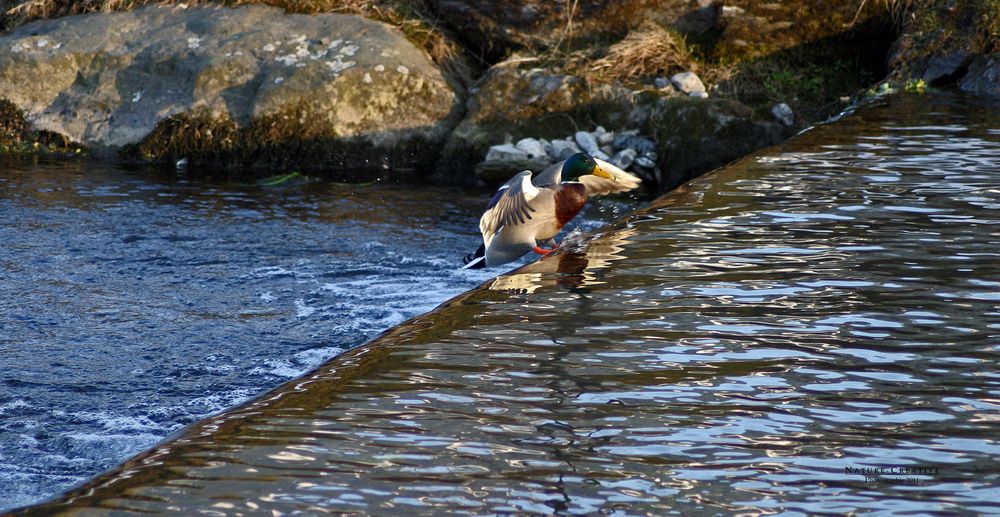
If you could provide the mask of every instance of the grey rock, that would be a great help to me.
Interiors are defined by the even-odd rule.
[[[647,138],[635,135],[633,135],[623,139],[621,148],[630,148],[636,151],[638,156],[650,152],[655,152],[656,144],[651,140]]]
[[[649,151],[644,153],[643,152],[642,157],[643,157],[654,162],[658,159],[658,157],[657,153],[652,151]]]
[[[540,144],[542,147],[547,156],[551,156],[552,150],[552,143],[549,141],[545,139],[539,139]]]
[[[654,84],[657,89],[663,90],[671,87],[671,83],[670,80],[664,77],[658,77],[654,79]]]
[[[599,146],[595,137],[591,133],[584,131],[577,131],[575,134],[575,139],[581,149],[591,154],[599,150]]]
[[[545,159],[538,160],[524,159],[516,159],[514,160],[488,160],[480,163],[475,166],[474,171],[477,178],[488,184],[497,184],[505,182],[518,173],[525,170],[530,170],[534,173],[540,172],[550,165],[549,160]]]
[[[690,97],[699,98],[708,98],[709,96],[708,92],[702,91],[695,91],[688,94]]]
[[[785,103],[779,103],[772,107],[771,112],[774,118],[786,126],[794,126],[794,113],[791,107]]]
[[[921,78],[925,81],[929,83],[948,76],[954,76],[964,67],[968,65],[971,57],[967,52],[960,51],[932,55],[929,60]]]
[[[613,148],[617,151],[629,146],[627,145],[631,138],[638,136],[638,131],[634,130],[625,130],[617,133],[616,134],[612,144]]]
[[[615,137],[615,132],[604,132],[597,135],[596,138],[597,142],[601,147],[611,145]]]
[[[641,167],[648,168],[655,168],[655,162],[645,157],[639,157],[635,160],[635,164]]]
[[[626,147],[614,155],[609,161],[615,165],[622,169],[628,169],[633,163],[637,157],[637,154],[635,150]]]
[[[552,152],[549,156],[555,161],[559,161],[567,159],[572,155],[582,151],[574,142],[567,140],[554,140],[552,143]]]
[[[336,14],[300,15],[261,5],[234,8],[195,6],[187,8],[152,6],[125,12],[98,13],[31,22],[0,38],[0,92],[25,113],[33,128],[55,132],[86,146],[98,154],[108,154],[128,144],[139,142],[167,117],[192,113],[234,122],[239,129],[255,121],[267,120],[278,140],[302,138],[303,127],[317,137],[350,141],[356,152],[358,143],[384,155],[410,142],[438,145],[444,142],[460,115],[459,97],[424,51],[412,45],[398,29],[357,16]]]
[[[605,154],[612,156],[616,153],[611,145],[602,145],[599,149]]]
[[[502,144],[491,146],[489,149],[485,159],[487,161],[502,161],[523,160],[527,160],[529,157],[528,153],[511,144]]]
[[[705,92],[706,90],[704,85],[698,76],[692,72],[684,72],[673,75],[670,80],[675,87],[680,91],[689,95],[695,92]]]
[[[607,161],[611,158],[605,153],[599,149],[595,151],[591,153],[590,153],[592,157],[603,160]]]
[[[526,138],[516,142],[516,147],[527,154],[528,158],[533,159],[547,157],[547,154],[540,141],[533,138]]]
[[[1000,97],[1000,53],[994,53],[976,58],[970,66],[967,73],[961,81],[959,87],[963,91],[975,94],[996,97]]]

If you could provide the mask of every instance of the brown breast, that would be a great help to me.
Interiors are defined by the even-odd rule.
[[[588,197],[585,185],[578,183],[562,183],[557,186],[555,193],[556,220],[560,229],[571,220],[581,211],[585,204]]]

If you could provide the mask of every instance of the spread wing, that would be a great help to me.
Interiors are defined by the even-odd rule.
[[[633,190],[641,184],[641,179],[604,160],[596,159],[595,160],[600,168],[614,176],[614,180],[590,174],[582,176],[577,180],[584,184],[587,190],[588,196],[594,196],[605,195]]]
[[[506,225],[521,224],[533,218],[531,213],[535,211],[528,203],[540,192],[531,182],[531,171],[526,170],[516,175],[500,188],[486,211],[480,219],[480,229],[482,233],[484,244],[488,247],[496,234]]]

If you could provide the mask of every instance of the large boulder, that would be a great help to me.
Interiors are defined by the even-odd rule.
[[[144,160],[164,160],[182,157],[214,163],[278,165],[284,163],[327,168],[404,167],[433,163],[437,150],[461,116],[460,96],[431,59],[391,26],[356,16],[332,14],[309,15],[289,14],[276,8],[257,5],[233,9],[216,7],[147,7],[135,11],[81,15],[27,24],[0,39],[0,94],[22,110],[34,128],[58,133],[101,154],[117,153]]]

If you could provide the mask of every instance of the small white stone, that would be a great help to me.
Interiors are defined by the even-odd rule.
[[[43,38],[44,39],[40,39],[37,43],[37,46],[40,48],[46,47],[48,44],[48,40]]]
[[[135,103],[139,102],[142,98],[144,93],[144,90],[139,90],[139,91],[135,93],[132,99],[132,102]]]
[[[263,51],[268,52],[272,52],[275,50],[275,46],[273,44],[267,43],[262,49]]]
[[[200,46],[201,39],[197,37],[191,37],[187,39],[188,47],[188,48],[193,49],[199,48]]]
[[[237,51],[232,54],[235,56],[242,56],[243,54],[243,52],[241,51]]]
[[[528,154],[511,144],[502,144],[500,145],[495,145],[490,147],[486,157],[486,161],[493,160],[502,160],[506,161],[513,160],[522,160],[528,158]]]
[[[785,103],[779,103],[774,106],[771,111],[773,116],[780,122],[786,126],[790,126],[794,125],[794,113],[791,107]]]
[[[347,45],[340,49],[338,53],[348,56],[354,56],[357,52],[360,46],[351,44],[352,45]]]
[[[526,138],[518,141],[515,146],[519,149],[525,152],[529,158],[537,158],[548,157],[540,141],[533,138]]]
[[[576,143],[570,140],[553,140],[551,143],[551,148],[550,157],[554,160],[564,160],[573,154],[580,152],[581,150]]]
[[[646,157],[640,157],[635,160],[635,164],[645,168],[654,168],[656,163]]]
[[[370,83],[372,82],[372,78],[370,74],[371,73],[365,72],[363,78],[363,82],[366,83]]]
[[[689,93],[690,98],[691,97],[698,98],[708,98],[709,94],[707,92],[701,91],[696,91]]]
[[[705,92],[706,90],[705,86],[697,75],[691,72],[684,72],[673,75],[670,79],[674,86],[680,91],[684,93],[691,94],[694,92]]]
[[[274,83],[276,84],[280,84],[285,81],[284,77],[277,77],[274,79]]]
[[[385,68],[386,67],[382,64],[379,64],[375,66],[374,69],[376,72],[384,72]]]
[[[592,154],[597,151],[599,151],[599,147],[596,139],[591,133],[584,131],[579,131],[575,133],[575,141],[579,144],[580,148]]]
[[[398,65],[396,69],[398,73],[405,75],[409,73],[409,69],[406,66],[402,65]]]
[[[620,151],[608,161],[622,169],[628,169],[636,159],[637,155],[636,151],[629,148],[625,148]]]

